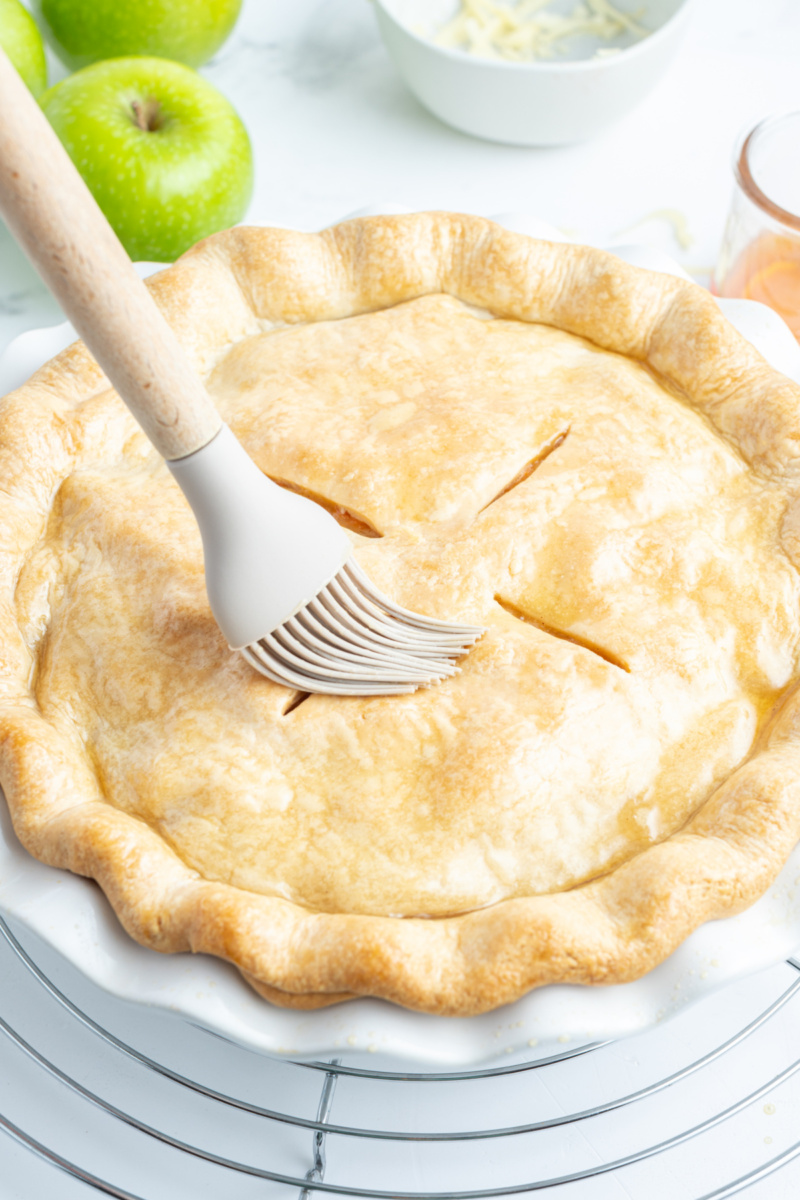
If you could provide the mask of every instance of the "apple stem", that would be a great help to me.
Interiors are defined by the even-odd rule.
[[[150,97],[143,102],[136,100],[131,101],[131,109],[133,113],[135,123],[143,132],[155,132],[163,126],[163,116],[160,103],[156,98]]]

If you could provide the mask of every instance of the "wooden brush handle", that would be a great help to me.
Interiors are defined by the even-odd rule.
[[[90,350],[155,447],[168,461],[184,457],[210,442],[223,423],[203,385],[127,255],[39,107],[4,53],[0,48],[0,209],[7,223]]]

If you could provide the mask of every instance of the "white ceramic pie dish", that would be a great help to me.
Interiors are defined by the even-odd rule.
[[[532,146],[568,144],[588,139],[635,107],[660,79],[677,51],[689,18],[691,0],[614,0],[618,8],[639,19],[652,33],[639,42],[626,35],[607,44],[587,37],[572,39],[559,59],[519,62],[482,58],[435,44],[430,37],[459,11],[459,0],[375,0],[375,12],[384,43],[406,85],[431,112],[448,124],[467,133],[493,141]],[[577,0],[555,0],[553,10],[571,15]],[[597,49],[619,49],[617,54],[595,58]]]
[[[700,927],[669,959],[637,982],[603,988],[552,986],[534,992],[512,1006],[479,1017],[450,1019],[407,1012],[380,1001],[362,1000],[311,1013],[277,1009],[260,999],[230,966],[206,956],[162,956],[138,946],[123,931],[95,883],[39,864],[24,851],[13,834],[6,808],[0,804],[0,912],[50,944],[98,986],[123,999],[168,1009],[222,1036],[269,1053],[316,1058],[339,1052],[374,1051],[393,1059],[455,1069],[466,1068],[509,1054],[557,1053],[584,1041],[627,1035],[654,1024],[728,982],[771,966],[790,954],[800,942],[800,847],[795,851],[774,887],[744,914]],[[800,348],[781,320],[769,310],[751,301],[722,301],[724,312],[775,366],[800,382]],[[62,325],[19,335],[0,360],[0,395],[16,386],[75,336],[69,326]],[[685,275],[671,259],[643,247],[614,247],[614,252],[637,265]],[[495,218],[516,231],[555,240],[566,240],[557,231],[525,213],[507,213]],[[382,204],[352,216],[403,210]]]

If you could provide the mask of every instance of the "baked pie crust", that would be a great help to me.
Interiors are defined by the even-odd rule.
[[[701,922],[737,912],[768,888],[800,835],[800,506],[800,392],[734,331],[700,287],[636,269],[597,249],[529,240],[477,218],[436,213],[350,221],[316,236],[269,229],[237,229],[206,240],[150,284],[228,422],[266,474],[327,504],[350,530],[357,558],[377,584],[408,608],[488,628],[454,680],[407,697],[352,699],[295,695],[259,676],[227,648],[206,605],[199,535],[181,493],[81,343],[60,354],[0,406],[0,777],[21,842],[42,861],[97,879],[129,934],[154,950],[208,952],[232,962],[262,995],[279,1004],[306,1009],[365,994],[438,1014],[478,1014],[548,982],[611,983],[634,979],[663,959]]]

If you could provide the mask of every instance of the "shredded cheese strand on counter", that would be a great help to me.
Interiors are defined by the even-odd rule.
[[[494,0],[461,0],[461,11],[437,32],[433,39],[436,44],[484,57],[521,61],[553,57],[561,48],[562,39],[578,35],[589,35],[606,41],[625,33],[644,39],[649,32],[630,14],[620,11],[608,0],[585,0],[577,5],[571,17],[545,11],[552,0],[518,0],[515,4],[499,3]],[[615,47],[597,51],[598,56],[615,52]]]
[[[665,208],[651,211],[613,235],[615,239],[638,230],[642,226],[651,221],[663,221],[671,227],[675,240],[682,249],[689,249],[694,243],[694,238],[690,230],[689,223],[686,215],[680,210],[676,208]]]

